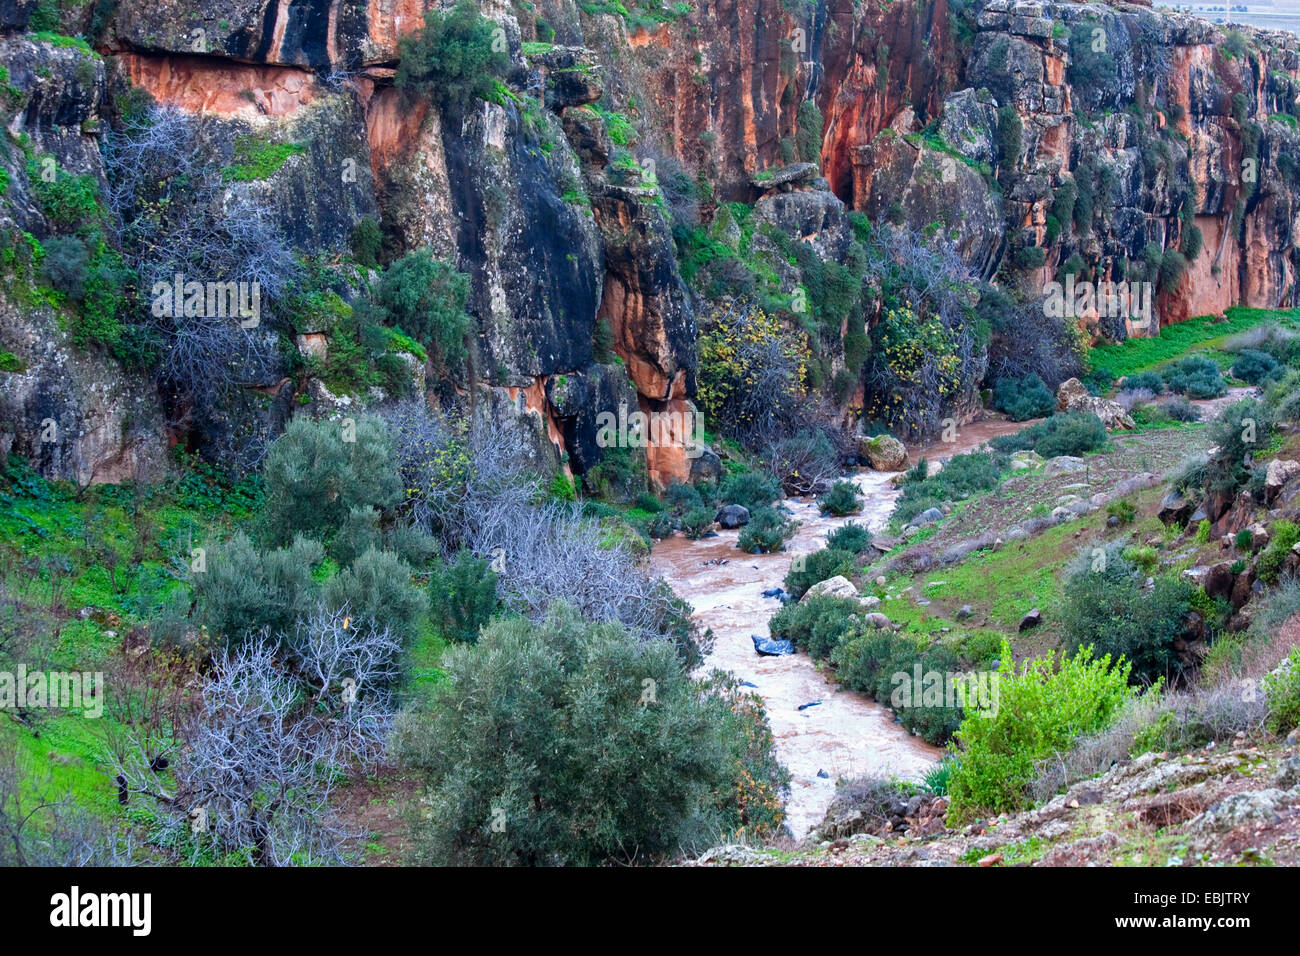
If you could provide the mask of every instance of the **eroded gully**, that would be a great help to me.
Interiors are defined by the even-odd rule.
[[[793,558],[824,546],[827,534],[850,519],[877,532],[884,527],[900,493],[890,485],[891,474],[864,470],[844,477],[858,485],[865,500],[862,513],[843,519],[822,514],[813,499],[791,499],[784,502],[800,525],[784,553],[749,556],[736,547],[738,531],[719,531],[716,536],[692,542],[679,534],[654,545],[651,565],[693,609],[699,625],[714,632],[715,644],[703,667],[723,669],[754,685],[766,707],[780,758],[793,777],[786,806],[788,827],[801,840],[823,817],[833,797],[836,779],[879,773],[918,781],[942,756],[942,751],[911,735],[894,722],[887,708],[858,693],[837,687],[805,653],[776,657],[759,657],[754,650],[750,635],[770,636],[767,619],[781,607],[778,599],[761,597],[764,590],[781,586]],[[996,435],[1020,429],[1024,424],[990,421],[965,426],[956,442],[911,451],[912,462],[923,456],[934,462],[974,448]]]

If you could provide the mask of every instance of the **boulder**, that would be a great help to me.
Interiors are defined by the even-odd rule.
[[[1071,378],[1061,384],[1057,394],[1057,409],[1061,412],[1082,412],[1096,415],[1108,430],[1123,429],[1132,429],[1136,426],[1133,420],[1119,403],[1091,395],[1079,379]]]
[[[864,615],[863,620],[866,625],[875,628],[893,628],[893,623],[887,615],[879,612],[875,612]]]
[[[722,529],[736,529],[749,523],[750,513],[746,507],[735,504],[730,504],[719,509],[714,519]]]
[[[1265,501],[1271,503],[1279,496],[1284,486],[1292,479],[1300,474],[1300,461],[1285,459],[1275,459],[1268,464],[1265,482]]]
[[[889,435],[859,438],[859,456],[869,462],[873,469],[880,471],[899,471],[905,468],[907,460],[907,450],[901,441]]]
[[[909,527],[922,527],[940,521],[945,517],[944,513],[937,508],[931,507],[915,516],[909,524]]]
[[[1057,456],[1047,461],[1043,468],[1043,477],[1054,477],[1060,475],[1084,472],[1087,468],[1087,464],[1082,458],[1071,456]]]
[[[1031,450],[1020,450],[1011,455],[1009,464],[1012,471],[1029,470],[1034,470],[1042,466],[1045,460],[1042,456]]]
[[[812,585],[804,594],[801,603],[816,595],[828,595],[841,598],[857,599],[859,595],[856,587],[845,577],[838,575]]]
[[[776,639],[762,638],[756,635],[750,635],[755,651],[760,656],[781,656],[793,654],[795,650],[791,641],[782,639]]]
[[[1022,632],[1036,627],[1041,623],[1042,613],[1039,608],[1034,608],[1024,615],[1019,624],[1018,630]]]
[[[1191,517],[1193,510],[1193,504],[1183,495],[1177,491],[1170,491],[1162,500],[1157,513],[1159,520],[1166,525],[1185,525]]]

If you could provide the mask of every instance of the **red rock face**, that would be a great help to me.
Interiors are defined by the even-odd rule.
[[[311,72],[292,67],[253,65],[180,54],[158,55],[124,53],[118,57],[132,83],[146,90],[160,103],[195,112],[202,112],[231,117],[254,118],[258,116],[287,117],[312,101],[317,92],[315,78]]]

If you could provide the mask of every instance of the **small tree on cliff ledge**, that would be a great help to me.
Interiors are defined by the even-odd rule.
[[[431,11],[425,14],[423,27],[399,41],[400,62],[396,79],[397,85],[412,88],[439,103],[445,109],[463,111],[473,105],[475,99],[489,99],[495,92],[498,79],[505,75],[510,65],[504,37],[492,20],[482,17],[474,0],[461,0],[450,13]]]

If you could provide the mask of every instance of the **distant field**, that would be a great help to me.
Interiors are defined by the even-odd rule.
[[[1300,309],[1277,311],[1233,306],[1226,311],[1226,320],[1217,322],[1213,316],[1199,317],[1164,327],[1158,337],[1131,338],[1122,343],[1095,347],[1089,353],[1090,371],[1107,373],[1116,378],[1154,368],[1189,352],[1215,349],[1226,337],[1269,321],[1291,326],[1300,325]]]

